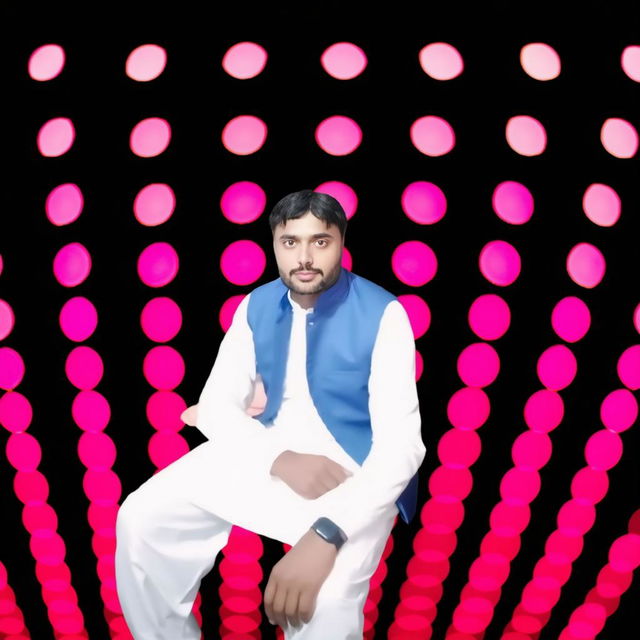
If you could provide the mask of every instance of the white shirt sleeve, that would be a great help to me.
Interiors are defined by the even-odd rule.
[[[231,324],[221,342],[215,362],[199,397],[196,426],[207,438],[237,451],[250,449],[259,450],[259,455],[252,456],[264,466],[264,472],[267,477],[274,460],[284,448],[274,439],[269,437],[268,428],[247,413],[255,392],[256,372],[255,352],[252,332],[247,320],[247,309],[251,293],[247,294],[237,307]]]
[[[368,386],[372,434],[372,446],[360,469],[345,481],[345,499],[322,513],[340,527],[349,539],[382,515],[389,505],[397,500],[421,465],[426,453],[426,449],[421,436],[421,421],[415,375],[415,343],[408,315],[400,302],[394,299],[386,307],[381,320],[372,355],[371,370]]]

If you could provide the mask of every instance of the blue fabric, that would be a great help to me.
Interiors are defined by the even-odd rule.
[[[372,440],[371,422],[368,406],[368,383],[372,353],[383,312],[390,301],[397,299],[394,295],[373,282],[342,268],[339,279],[317,298],[313,311],[307,314],[307,377],[311,396],[319,415],[336,440],[349,456],[361,465],[370,451]],[[282,402],[293,310],[287,296],[288,289],[279,277],[252,290],[248,307],[248,322],[253,333],[256,358],[256,370],[262,377],[267,400],[263,413],[253,416],[267,427],[275,418]],[[416,512],[418,477],[416,473],[396,502],[401,517],[408,524]]]

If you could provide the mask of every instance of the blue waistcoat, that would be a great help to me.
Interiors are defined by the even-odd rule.
[[[372,433],[368,402],[369,398],[368,385],[372,353],[383,312],[390,301],[397,299],[394,295],[373,282],[342,268],[339,280],[319,295],[312,311],[307,314],[306,335],[307,341],[306,370],[310,394],[320,417],[336,440],[349,456],[361,465],[369,453],[372,442]],[[256,359],[256,371],[262,378],[267,399],[263,413],[253,416],[266,426],[274,420],[282,402],[293,310],[287,296],[288,288],[279,277],[256,288],[251,292],[247,312],[248,323],[253,333]],[[401,517],[408,524],[416,512],[418,478],[416,473],[396,502]]]

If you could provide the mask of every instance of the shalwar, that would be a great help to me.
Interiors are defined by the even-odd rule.
[[[238,394],[238,380],[255,379],[255,363],[251,363],[250,331],[246,323],[247,295],[240,304],[221,347],[212,372],[200,400],[198,426],[210,439],[158,472],[125,498],[117,517],[115,570],[118,594],[127,624],[136,640],[200,640],[200,630],[191,610],[202,578],[211,570],[234,525],[294,546],[319,516],[328,516],[350,536],[337,554],[334,567],[319,591],[312,619],[298,628],[284,628],[286,640],[353,640],[362,638],[364,604],[369,588],[369,579],[377,567],[399,510],[392,499],[380,507],[376,504],[375,518],[354,520],[344,527],[335,515],[344,510],[344,502],[358,494],[366,501],[366,488],[357,487],[362,468],[340,446],[319,417],[310,395],[306,375],[306,311],[287,294],[294,313],[288,354],[283,402],[273,424],[267,428],[247,415],[242,429],[233,424],[209,434],[201,427],[207,423],[200,411],[213,403],[202,402],[208,392]],[[285,450],[325,455],[352,472],[353,476],[315,500],[305,499],[269,471],[275,457]],[[379,327],[380,345],[390,344],[386,338],[407,330],[406,315],[398,301],[389,303]],[[414,431],[396,439],[399,452],[409,442],[416,443],[415,424],[421,446],[417,400],[409,393],[407,407],[397,406],[399,415],[410,415]],[[383,358],[388,354],[376,341],[369,389],[372,397],[386,384]],[[380,476],[391,475],[390,483],[401,478],[408,482],[417,469],[413,457],[401,467],[389,454],[389,467],[376,470]],[[413,340],[393,342],[393,349],[413,348]],[[246,409],[250,398],[240,390],[242,408]],[[233,414],[222,411],[218,419],[234,421]]]

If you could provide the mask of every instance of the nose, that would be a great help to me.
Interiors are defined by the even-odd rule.
[[[301,266],[299,270],[312,270],[311,261],[312,263],[312,257],[310,248],[302,243],[298,257],[299,262]]]

